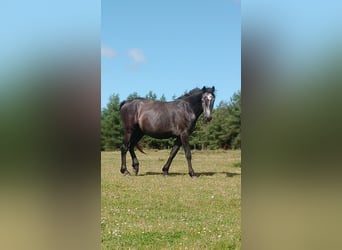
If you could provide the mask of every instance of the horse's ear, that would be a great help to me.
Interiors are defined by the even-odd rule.
[[[205,92],[206,91],[206,87],[204,86],[203,85],[202,92]]]
[[[212,87],[213,93],[215,91],[215,87],[213,85]]]

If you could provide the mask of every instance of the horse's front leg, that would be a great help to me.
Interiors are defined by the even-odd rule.
[[[181,145],[181,142],[179,137],[178,137],[175,142],[173,147],[171,151],[168,159],[166,163],[162,169],[163,173],[163,175],[167,176],[169,174],[169,170],[170,166],[171,163],[178,151]]]
[[[186,134],[185,134],[181,136],[181,139],[185,153],[186,161],[187,159],[189,173],[190,177],[194,178],[197,177],[197,176],[194,171],[192,167],[191,158],[191,152],[188,139],[188,135]]]

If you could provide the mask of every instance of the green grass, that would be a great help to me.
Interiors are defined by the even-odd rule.
[[[189,177],[184,153],[180,151],[174,160],[169,171],[171,176],[163,178],[161,169],[169,154],[167,150],[156,151],[151,150],[145,155],[137,153],[140,164],[140,171],[138,176],[123,176],[120,172],[120,152],[102,152],[101,156],[102,160],[101,209],[101,227],[102,249],[241,249],[241,168],[236,167],[237,162],[240,162],[241,151],[192,151],[193,167],[196,173],[201,174],[199,178],[193,179]],[[127,156],[128,169],[132,174],[131,161],[129,154]]]

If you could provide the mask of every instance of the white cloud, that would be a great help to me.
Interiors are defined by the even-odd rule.
[[[101,49],[101,56],[107,57],[109,58],[113,58],[117,56],[117,52],[114,49],[107,47],[102,46]]]
[[[143,51],[141,49],[133,48],[128,51],[128,56],[132,59],[134,64],[142,64],[146,62],[145,56]]]

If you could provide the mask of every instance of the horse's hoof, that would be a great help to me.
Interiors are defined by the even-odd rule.
[[[200,176],[196,174],[193,174],[189,176],[193,179],[196,179]]]
[[[170,176],[168,172],[163,172],[163,176],[165,177],[169,177]]]
[[[132,168],[133,166],[133,172],[135,176],[137,176],[139,172],[139,166],[134,166],[133,164]]]
[[[124,174],[124,176],[130,176],[131,175],[130,172],[126,171]]]

